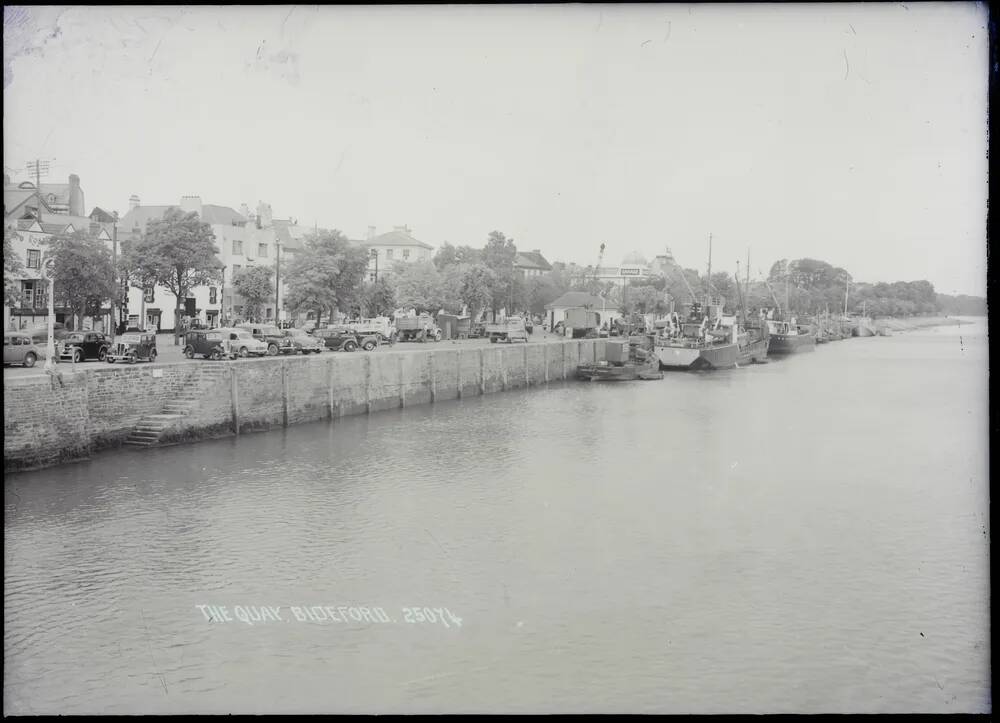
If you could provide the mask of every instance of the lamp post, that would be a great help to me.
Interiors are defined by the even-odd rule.
[[[375,262],[374,279],[374,283],[378,281],[378,249],[372,247],[371,252],[371,256]]]
[[[117,224],[119,217],[117,210],[112,212],[113,226],[112,240],[113,250],[114,288],[117,297],[121,296],[120,282],[119,281],[117,259]],[[112,298],[110,325],[114,328],[110,331],[115,332],[120,321],[120,298]]]
[[[275,322],[280,324],[280,300],[279,289],[280,267],[280,242],[277,238],[275,242],[276,250],[275,283]]]
[[[221,276],[220,297],[219,301],[220,305],[219,326],[224,328],[228,322],[228,317],[226,313],[225,306],[226,297],[225,294],[225,281],[226,265],[223,265],[221,269]]]
[[[54,259],[50,257],[43,262],[42,271],[42,275],[48,282],[47,307],[47,323],[48,331],[47,340],[46,361],[44,367],[45,371],[53,371],[55,367],[54,319],[54,281],[52,276],[55,263]]]

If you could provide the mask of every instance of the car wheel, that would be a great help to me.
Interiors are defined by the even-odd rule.
[[[101,348],[99,352],[99,360],[101,361],[105,361],[107,356],[108,351],[107,348]]]
[[[109,356],[106,361],[110,364],[113,364],[115,360],[111,357]]]
[[[269,344],[267,351],[267,356],[274,356],[278,355],[279,351],[278,347],[274,344]]]
[[[74,363],[82,363],[83,359],[83,354],[81,350],[77,349],[73,355],[73,359]]]
[[[246,358],[249,354],[247,347],[241,347],[239,351],[239,356],[242,358]]]
[[[195,355],[193,347],[189,346],[184,349],[184,356],[189,359],[193,359]]]
[[[363,346],[364,350],[369,352],[376,348],[377,344],[375,341],[367,341]]]
[[[37,358],[33,352],[28,352],[25,356],[23,362],[24,367],[30,368],[34,366]]]
[[[221,353],[217,350],[211,352],[211,354],[209,358],[216,361],[220,360],[222,357]]]
[[[346,341],[343,347],[344,351],[349,352],[354,352],[357,348],[357,344],[352,341]]]

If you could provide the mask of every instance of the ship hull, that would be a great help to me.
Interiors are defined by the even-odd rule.
[[[630,381],[638,379],[652,379],[663,378],[656,366],[629,364],[622,365],[598,364],[582,364],[577,367],[577,378],[584,381]]]
[[[740,360],[740,350],[737,344],[731,343],[699,348],[670,347],[670,346],[657,347],[656,351],[661,370],[693,370],[724,369],[734,367]]]
[[[772,334],[769,339],[768,353],[772,355],[782,355],[814,351],[816,344],[816,339],[812,333],[792,335]]]
[[[770,336],[752,341],[739,348],[739,362],[742,364],[759,363],[764,361],[768,354],[770,343]]]

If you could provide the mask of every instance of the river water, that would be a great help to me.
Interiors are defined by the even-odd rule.
[[[5,482],[4,713],[359,712],[991,712],[986,323],[970,324],[826,344],[813,353],[721,373],[669,373],[664,380],[618,384],[568,383],[157,450],[108,452],[82,464],[8,476]]]

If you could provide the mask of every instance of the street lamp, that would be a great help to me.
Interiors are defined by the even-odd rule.
[[[372,247],[370,254],[373,259],[374,259],[375,263],[374,278],[374,282],[377,282],[378,278],[378,249]]]
[[[41,271],[43,278],[48,281],[49,287],[47,297],[47,324],[48,330],[46,360],[44,369],[49,372],[54,371],[55,367],[54,319],[54,287],[53,272],[55,264],[54,258],[50,257],[43,263]]]

